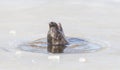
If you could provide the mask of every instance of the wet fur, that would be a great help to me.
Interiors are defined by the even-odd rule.
[[[65,38],[65,37],[62,27],[60,23],[58,24],[54,22],[50,22],[49,25],[49,30],[47,36],[47,37],[48,51],[54,53],[58,53],[63,52],[64,48],[65,50],[65,45],[69,44],[68,43],[66,39]]]

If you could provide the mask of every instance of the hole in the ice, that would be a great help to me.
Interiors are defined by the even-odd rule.
[[[69,43],[69,45],[65,45],[68,47],[66,49],[65,47],[64,53],[86,53],[95,52],[100,50],[104,48],[105,44],[99,41],[92,40],[88,40],[79,38],[74,38],[68,37],[67,39]],[[20,44],[18,48],[21,50],[26,51],[32,52],[43,53],[48,53],[47,50],[47,39],[46,38],[43,38],[33,41]]]

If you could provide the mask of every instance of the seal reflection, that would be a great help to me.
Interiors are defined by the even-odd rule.
[[[53,45],[48,45],[47,50],[48,52],[53,53],[63,53],[63,52],[66,47],[65,45],[55,45],[57,46]]]

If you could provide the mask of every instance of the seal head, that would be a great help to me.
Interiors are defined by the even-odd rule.
[[[57,50],[59,54],[59,52],[60,52],[62,51],[58,51],[59,50],[63,49],[61,50],[63,51],[65,47],[64,46],[68,44],[67,39],[66,41],[65,37],[62,27],[60,23],[58,24],[54,22],[50,22],[49,25],[49,30],[47,36],[47,45],[48,43],[49,52],[51,52],[50,49],[51,47],[51,51],[52,50],[56,51]],[[49,49],[49,47],[50,47],[50,48]],[[54,48],[56,49],[53,49]]]

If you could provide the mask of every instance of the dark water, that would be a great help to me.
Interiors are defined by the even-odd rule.
[[[86,40],[81,38],[74,38],[68,37],[67,39],[69,43],[70,44],[65,46],[67,46],[65,50],[64,49],[64,53],[70,54],[69,53],[71,54],[74,53],[72,54],[77,53],[87,53],[99,51],[104,48],[104,45],[99,42],[90,40]],[[47,48],[47,39],[46,38],[43,38],[33,41],[20,44],[18,48],[23,51],[33,52],[40,53],[48,53]]]

